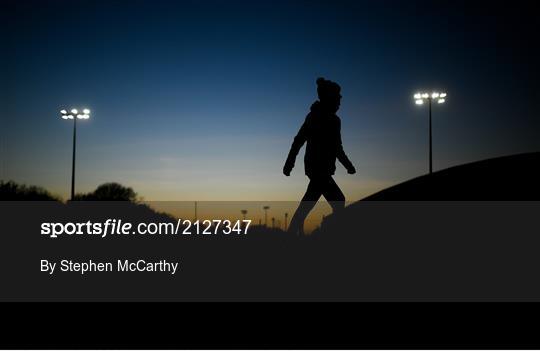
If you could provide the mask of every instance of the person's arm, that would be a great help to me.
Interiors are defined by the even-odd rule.
[[[339,119],[338,126],[339,133],[337,149],[337,158],[347,170],[348,174],[355,174],[356,170],[354,166],[345,153],[343,148],[341,134],[341,122]]]
[[[289,176],[295,164],[296,157],[303,145],[307,140],[308,129],[310,121],[310,116],[308,115],[307,117],[294,139],[290,150],[287,159],[283,168],[283,173],[287,176]]]

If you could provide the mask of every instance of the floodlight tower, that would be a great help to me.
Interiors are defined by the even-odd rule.
[[[426,101],[429,105],[429,174],[432,174],[433,166],[432,168],[433,163],[432,154],[432,101],[436,100],[438,104],[442,104],[446,102],[447,93],[432,92],[431,94],[427,93],[420,93],[422,92],[414,94],[415,104],[418,105],[423,105]]]
[[[265,226],[266,228],[268,223],[267,218],[268,220],[267,216],[267,212],[270,208],[270,206],[264,206],[263,209],[265,213]]]
[[[75,173],[76,151],[76,127],[78,119],[85,120],[90,118],[90,110],[86,108],[82,110],[81,114],[78,109],[73,108],[68,114],[68,111],[64,109],[60,111],[62,119],[69,120],[73,120],[73,144],[72,167],[71,192],[71,200],[75,199],[74,198],[75,180]]]

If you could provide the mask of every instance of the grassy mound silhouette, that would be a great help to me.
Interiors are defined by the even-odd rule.
[[[385,202],[408,201],[527,201],[540,200],[540,152],[535,152],[501,157],[479,161],[453,167],[418,177],[380,191],[348,206],[342,213],[327,216],[323,222],[320,229],[315,234],[329,233],[342,230],[348,226],[354,227],[358,218],[365,218],[366,208],[373,208],[368,202],[381,201]]]
[[[496,158],[466,164],[450,168],[416,178],[386,189],[367,197],[362,201],[378,201],[427,200],[439,201],[450,200],[536,200],[540,199],[540,152],[536,152]]]

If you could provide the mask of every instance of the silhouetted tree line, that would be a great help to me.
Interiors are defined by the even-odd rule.
[[[0,181],[0,199],[4,201],[61,201],[60,197],[53,195],[48,191],[42,187],[19,184],[13,181]],[[74,200],[79,201],[120,201],[137,202],[139,196],[131,187],[127,187],[115,182],[101,184],[92,192],[81,194],[76,194]]]
[[[131,187],[127,187],[120,184],[112,182],[103,184],[97,187],[94,191],[81,194],[76,194],[74,201],[64,203],[60,197],[53,195],[42,187],[19,184],[13,181],[0,181],[0,200],[5,201],[55,201],[59,206],[46,208],[55,210],[52,213],[58,209],[61,213],[69,213],[73,216],[88,216],[90,212],[93,219],[110,218],[112,211],[123,219],[144,220],[160,222],[174,222],[175,218],[169,214],[162,212],[158,212],[140,200],[137,194]],[[88,207],[82,203],[86,201],[102,201],[106,202],[115,201],[121,202],[112,207],[108,206],[92,206]]]
[[[130,187],[126,187],[118,183],[113,182],[109,183],[106,183],[99,186],[92,192],[85,194],[76,194],[74,200],[79,201],[122,201],[137,202],[137,193]]]
[[[0,181],[0,199],[4,201],[60,201],[60,198],[49,193],[48,191],[41,187],[35,186],[29,186],[17,183],[13,181]]]

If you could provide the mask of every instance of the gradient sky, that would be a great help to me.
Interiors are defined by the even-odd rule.
[[[307,186],[301,152],[291,178],[283,177],[281,170],[293,138],[316,97],[315,80],[321,75],[342,85],[342,133],[345,149],[359,172],[350,177],[340,165],[335,177],[349,200],[357,200],[380,189],[425,173],[428,165],[428,123],[426,107],[415,106],[412,96],[415,91],[434,88],[448,91],[447,104],[434,107],[434,168],[438,169],[491,157],[540,150],[538,17],[531,4],[514,1],[499,5],[494,2],[452,1],[36,1],[2,1],[1,106],[1,179],[42,186],[67,199],[70,190],[72,123],[61,119],[58,110],[71,107],[90,107],[92,119],[78,123],[77,192],[91,191],[104,182],[115,181],[132,187],[147,200],[298,200]]]

